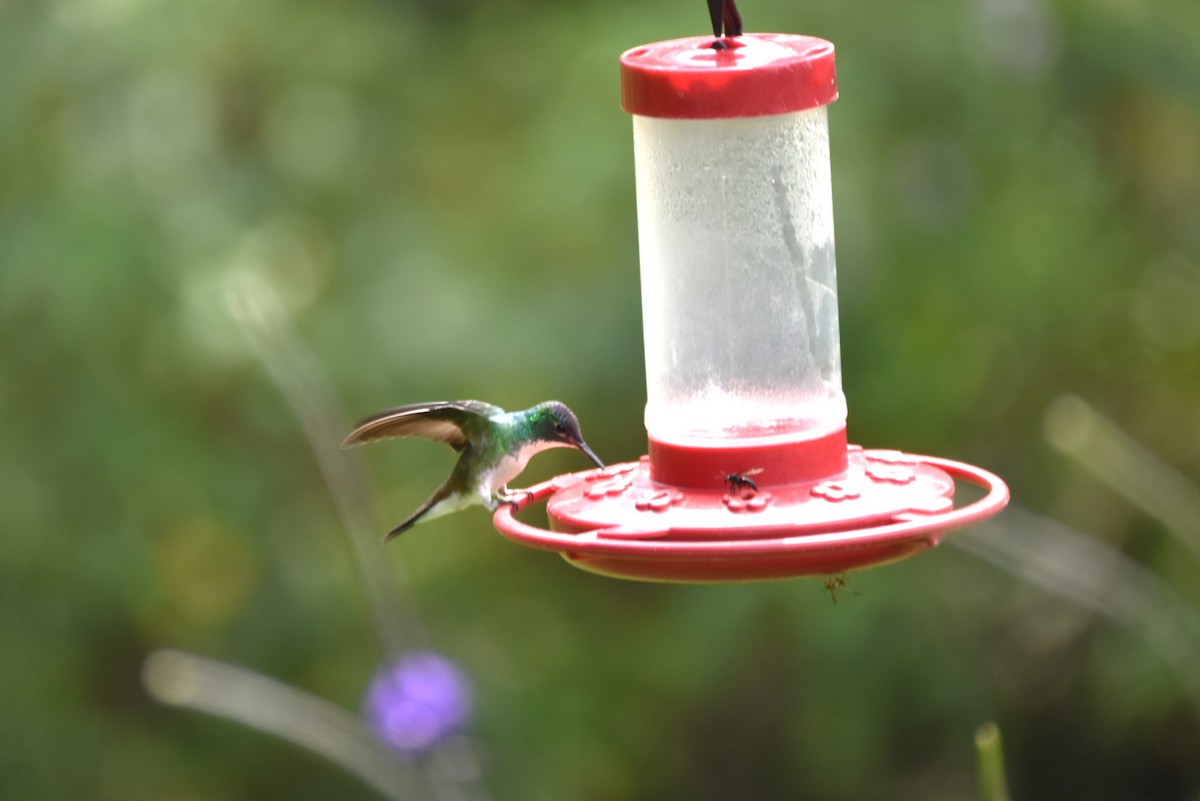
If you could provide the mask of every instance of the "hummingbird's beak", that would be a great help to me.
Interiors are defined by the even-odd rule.
[[[605,464],[601,461],[585,442],[582,439],[575,443],[576,447],[590,459],[600,468],[604,468]]]

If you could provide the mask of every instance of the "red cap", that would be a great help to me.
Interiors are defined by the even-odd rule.
[[[665,118],[710,119],[760,116],[793,112],[825,105],[837,98],[833,44],[820,38],[790,34],[747,34],[741,37],[721,39],[725,49],[713,49],[714,37],[694,37],[665,41],[634,48],[621,55],[622,108],[631,114]]]

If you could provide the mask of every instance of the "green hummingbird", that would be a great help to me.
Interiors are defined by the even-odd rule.
[[[461,455],[447,480],[415,511],[385,535],[385,543],[419,522],[480,504],[493,511],[502,503],[515,503],[521,491],[509,491],[507,483],[521,473],[534,454],[553,447],[572,447],[581,451],[600,467],[605,466],[584,441],[576,415],[562,402],[548,401],[522,411],[508,412],[498,406],[475,400],[465,400],[407,405],[381,412],[362,421],[343,441],[343,447],[395,437],[418,437],[447,443]]]

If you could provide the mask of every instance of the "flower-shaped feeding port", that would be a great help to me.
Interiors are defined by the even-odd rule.
[[[1005,483],[987,471],[954,461],[847,445],[841,376],[827,110],[837,95],[832,44],[810,36],[749,34],[724,40],[719,48],[709,36],[672,40],[632,49],[621,56],[622,105],[633,117],[647,390],[646,420],[650,452],[639,461],[559,477],[532,488],[522,506],[545,498],[552,530],[538,529],[517,520],[510,505],[498,509],[493,522],[502,533],[521,544],[557,551],[578,568],[625,578],[673,581],[732,581],[835,574],[894,561],[936,544],[945,531],[996,514],[1009,500]],[[981,500],[955,509],[955,479],[983,488]]]

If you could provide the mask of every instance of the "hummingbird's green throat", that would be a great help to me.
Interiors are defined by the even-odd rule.
[[[534,453],[553,447],[571,447],[581,451],[600,467],[605,466],[584,441],[576,416],[567,406],[557,401],[549,401],[519,412],[505,412],[502,408],[479,401],[467,400],[408,405],[381,412],[362,421],[344,440],[343,447],[394,437],[419,437],[444,442],[461,454],[449,477],[417,510],[388,533],[385,542],[419,522],[478,504],[494,511],[501,503],[514,503],[520,493],[509,491],[506,484],[520,474]]]

